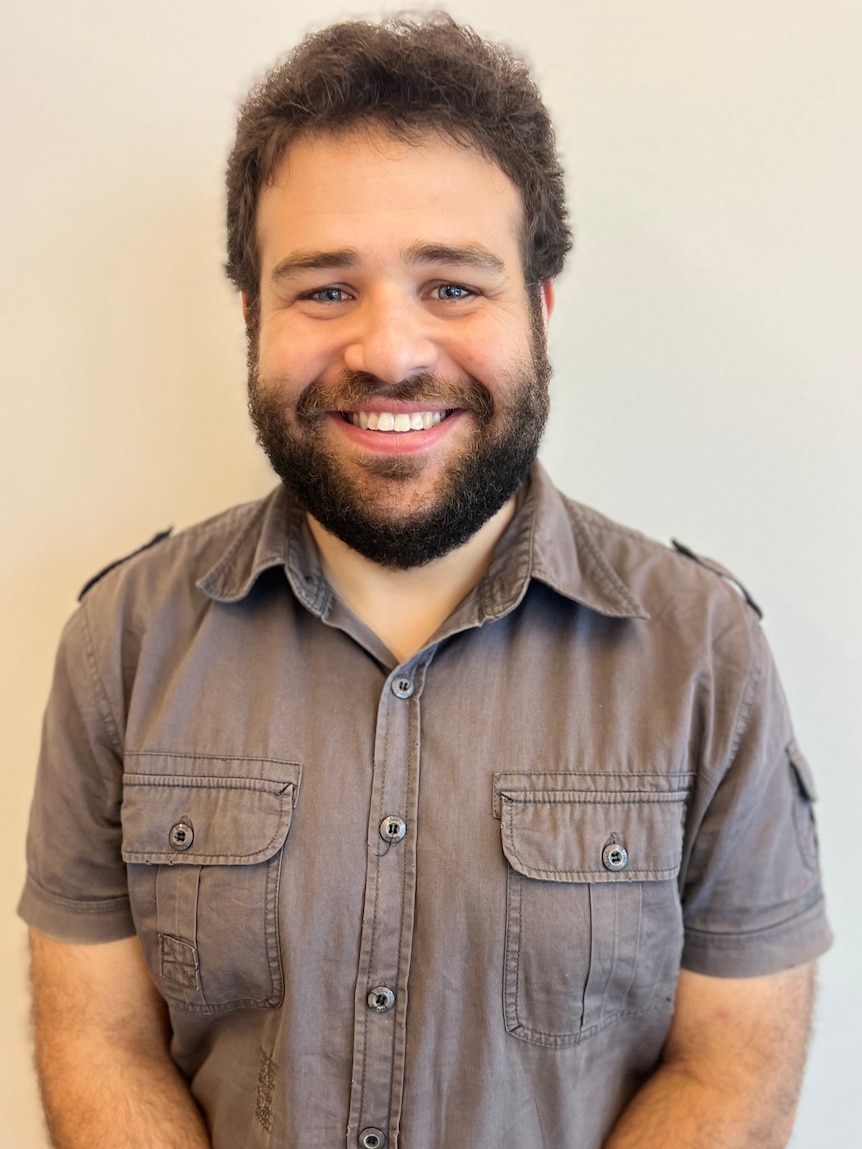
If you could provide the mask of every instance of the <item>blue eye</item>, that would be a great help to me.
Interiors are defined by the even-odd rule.
[[[436,288],[437,297],[442,300],[456,300],[470,297],[473,293],[470,289],[458,284],[443,284]]]
[[[342,289],[335,287],[328,287],[317,290],[308,293],[303,297],[315,302],[332,303],[342,302],[346,298],[346,294]]]

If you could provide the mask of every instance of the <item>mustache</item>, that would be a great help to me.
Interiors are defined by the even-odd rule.
[[[495,412],[495,402],[490,390],[478,380],[469,376],[458,382],[447,381],[431,373],[417,374],[394,384],[384,382],[370,374],[359,372],[343,372],[333,383],[325,384],[320,380],[314,380],[302,390],[296,404],[296,418],[300,424],[308,425],[316,422],[319,417],[329,412],[361,409],[369,400],[382,399],[408,403],[428,402],[429,406],[444,406],[448,409],[466,409],[474,413],[482,426],[490,422]]]

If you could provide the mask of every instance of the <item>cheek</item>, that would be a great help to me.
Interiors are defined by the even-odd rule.
[[[331,344],[332,340],[327,341],[320,338],[318,332],[313,339],[310,333],[294,331],[290,325],[272,323],[262,329],[259,343],[258,364],[262,378],[276,378],[289,381],[299,389],[315,379],[332,373],[334,363],[338,361],[337,351]]]
[[[530,362],[531,348],[529,337],[525,335],[519,339],[511,328],[502,327],[498,329],[476,331],[468,338],[459,342],[458,346],[449,348],[450,356],[460,369],[492,388],[496,380],[507,377],[521,370]]]

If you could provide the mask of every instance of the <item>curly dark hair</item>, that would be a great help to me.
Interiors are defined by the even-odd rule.
[[[381,125],[398,138],[412,142],[428,131],[441,132],[459,145],[476,148],[500,167],[522,194],[525,216],[523,241],[525,280],[532,285],[557,275],[572,244],[563,178],[550,117],[526,65],[504,46],[483,40],[472,28],[457,23],[445,13],[435,13],[421,19],[389,18],[379,23],[346,20],[308,36],[252,89],[240,111],[236,139],[227,167],[227,275],[255,304],[259,291],[259,265],[255,229],[259,192],[270,182],[290,142],[300,134],[336,133],[365,125]]]

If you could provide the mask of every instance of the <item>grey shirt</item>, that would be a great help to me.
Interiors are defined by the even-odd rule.
[[[29,838],[29,874],[20,912],[35,928],[63,939],[93,943],[138,933],[154,980],[170,1007],[173,1052],[207,1118],[215,1148],[364,1146],[599,1149],[620,1111],[657,1062],[668,1029],[679,967],[726,978],[764,974],[807,961],[830,944],[820,888],[810,772],[794,740],[781,689],[755,613],[722,576],[564,499],[539,466],[486,575],[421,651],[400,666],[379,639],[334,597],[301,514],[280,488],[263,501],[234,509],[133,557],[92,587],[64,633],[48,708]]]

